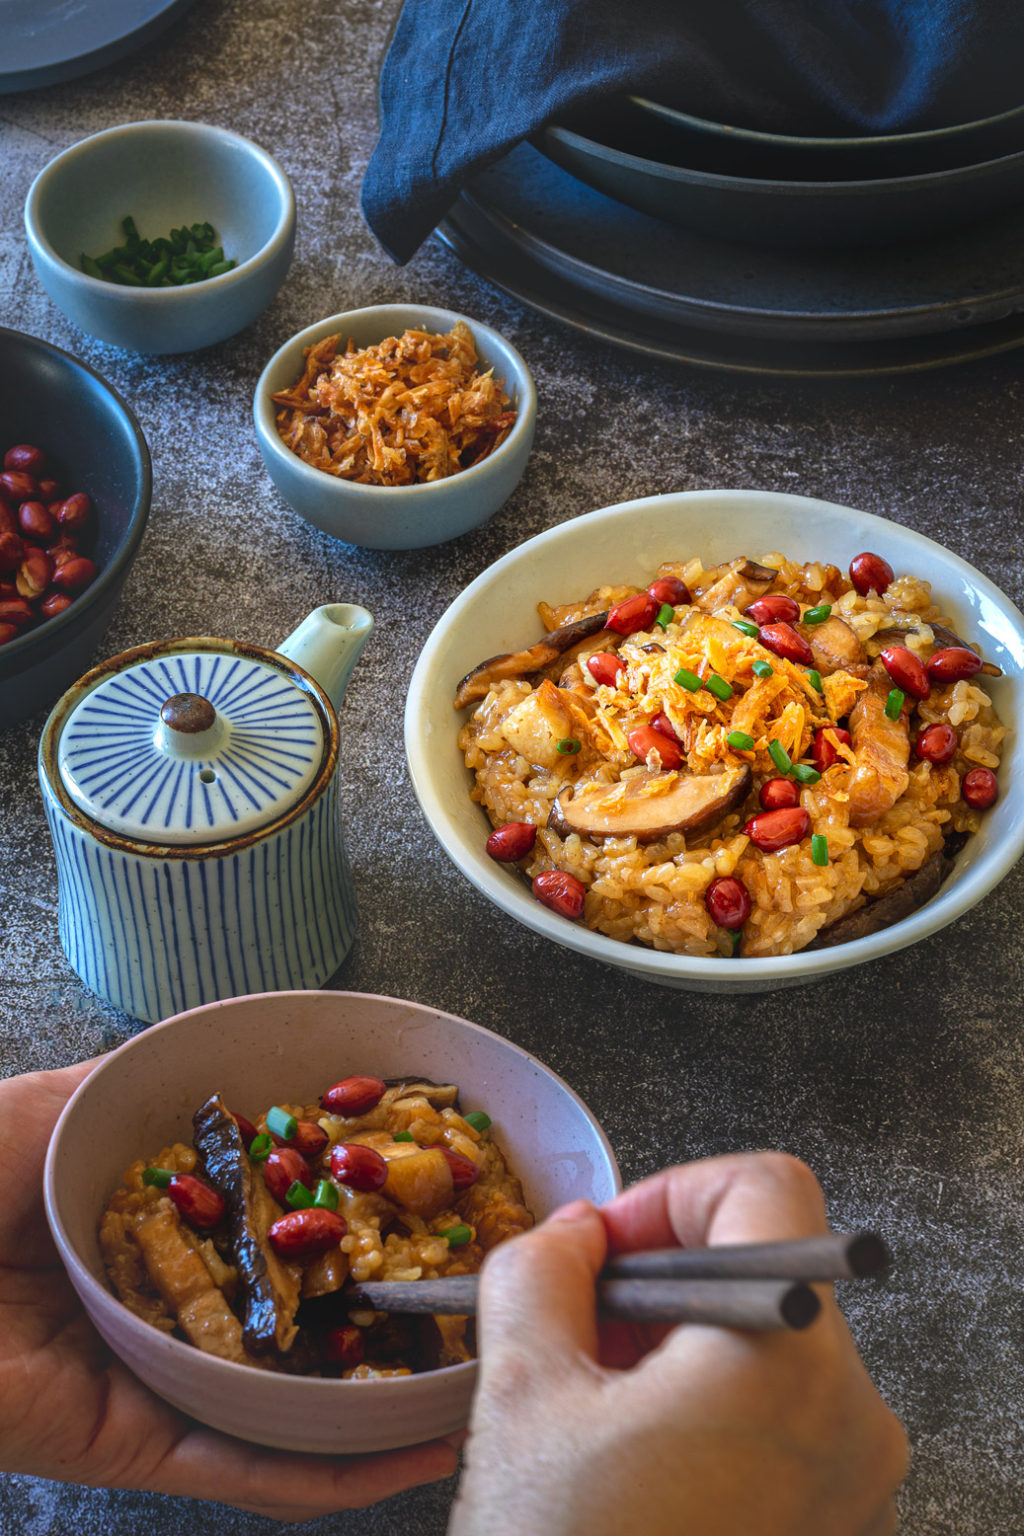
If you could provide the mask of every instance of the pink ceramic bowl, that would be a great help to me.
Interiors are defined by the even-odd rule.
[[[231,1103],[255,1107],[283,1100],[312,1100],[339,1075],[370,1073],[385,1077],[413,1074],[459,1084],[465,1107],[485,1109],[538,1218],[575,1197],[605,1202],[622,1186],[615,1158],[601,1127],[568,1085],[515,1044],[476,1025],[422,1005],[369,994],[297,991],[252,995],[209,1004],[172,1017],[140,1034],[106,1057],[71,1098],[54,1131],[45,1167],[46,1211],[58,1249],[91,1320],[114,1352],[158,1395],[193,1418],[238,1437],[290,1451],[363,1454],[408,1445],[456,1430],[467,1421],[477,1370],[474,1362],[409,1377],[355,1381],[285,1376],[218,1359],[151,1327],[129,1312],[107,1287],[97,1237],[98,1220],[129,1163],[174,1139],[191,1140],[191,1114],[211,1093],[221,1089]]]

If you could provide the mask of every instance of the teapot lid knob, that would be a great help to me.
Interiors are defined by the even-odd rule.
[[[209,730],[216,722],[216,711],[208,700],[197,694],[184,692],[173,695],[165,701],[160,710],[160,718],[170,729],[184,734],[193,735]]]

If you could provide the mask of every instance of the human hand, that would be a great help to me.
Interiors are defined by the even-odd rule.
[[[160,1401],[112,1355],[91,1325],[66,1274],[50,1236],[43,1205],[43,1167],[50,1134],[67,1099],[96,1063],[92,1061],[58,1071],[34,1073],[0,1082],[0,1386],[0,1468],[6,1471],[89,1485],[144,1490],[221,1502],[284,1521],[306,1520],[342,1509],[363,1507],[408,1488],[452,1475],[458,1462],[454,1449],[442,1440],[377,1456],[338,1458],[287,1454],[248,1444],[200,1426]]]
[[[750,1536],[887,1536],[896,1528],[892,1495],[905,1474],[907,1451],[903,1429],[875,1391],[828,1287],[818,1287],[823,1311],[806,1331],[749,1333],[691,1324],[671,1330],[597,1324],[594,1282],[607,1257],[624,1251],[798,1238],[828,1231],[821,1189],[806,1166],[782,1154],[733,1155],[674,1168],[634,1186],[598,1211],[584,1201],[564,1208],[536,1229],[494,1250],[483,1268],[478,1326],[481,1364],[464,1473],[448,1536],[478,1536],[487,1531],[529,1531],[532,1536]]]

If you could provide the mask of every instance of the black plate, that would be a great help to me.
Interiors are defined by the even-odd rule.
[[[69,5],[66,0],[0,0],[0,94],[41,87],[78,77],[120,59],[158,36],[176,17],[192,5],[195,0],[98,0],[94,3]]]
[[[651,311],[629,305],[614,287],[600,293],[601,268],[594,266],[598,281],[590,287],[578,283],[573,261],[560,270],[536,258],[537,238],[517,224],[513,215],[479,199],[509,185],[510,163],[530,153],[517,151],[458,200],[439,229],[441,237],[469,267],[530,308],[600,340],[648,356],[724,371],[788,377],[850,377],[921,371],[994,355],[1024,345],[1024,315],[1017,313],[1024,276],[1024,257],[1020,260],[1013,300],[992,302],[985,322],[976,324],[967,276],[952,263],[945,299],[938,302],[948,328],[907,334],[883,334],[870,334],[860,341],[841,333],[830,341],[828,326],[816,335],[789,329],[788,320],[822,319],[821,314],[775,312],[776,325],[761,331],[746,324],[751,312],[732,303],[711,310],[728,322],[722,328],[695,324],[681,311]],[[650,250],[640,236],[677,233],[611,205],[604,213],[604,243],[590,249],[595,262],[609,258],[609,244],[639,265]],[[545,209],[536,181],[529,184],[535,200],[515,210],[537,223],[553,220],[575,230],[579,199]],[[735,248],[731,257],[734,277],[755,287],[765,252],[738,268]],[[704,271],[715,273],[715,255],[724,256],[731,248],[719,242],[702,251]],[[799,298],[801,283],[789,272],[794,294]],[[689,277],[702,267],[680,268]],[[1024,232],[1023,214],[1017,220],[1018,232]],[[588,199],[599,196],[581,188]],[[983,251],[973,252],[980,265]]]
[[[567,175],[525,144],[476,179],[449,215],[449,227],[483,257],[513,257],[509,272],[523,262],[523,282],[536,292],[572,294],[576,308],[599,316],[615,313],[615,330],[687,331],[705,352],[729,336],[746,347],[795,343],[860,343],[958,332],[1014,316],[1024,305],[1024,211],[998,217],[976,230],[874,251],[799,253],[749,247],[687,233],[626,208]]]

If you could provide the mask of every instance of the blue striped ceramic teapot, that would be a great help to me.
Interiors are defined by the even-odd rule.
[[[58,864],[60,939],[67,958],[87,986],[125,1013],[149,1022],[230,995],[321,986],[339,967],[353,940],[358,914],[338,807],[339,730],[336,714],[355,663],[373,625],[369,613],[355,605],[335,604],[315,609],[275,652],[231,640],[188,638],[136,647],[91,670],[63,696],[49,717],[40,742],[39,777]]]

